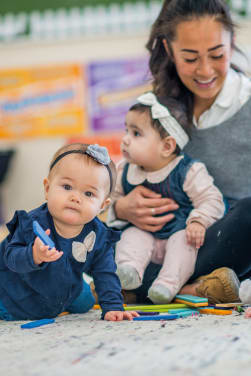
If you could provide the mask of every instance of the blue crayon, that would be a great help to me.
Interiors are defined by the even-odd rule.
[[[38,236],[43,243],[48,246],[49,246],[49,249],[55,248],[55,244],[54,243],[50,238],[39,224],[37,221],[33,221],[33,230],[36,236]]]
[[[174,315],[168,314],[167,315],[163,315],[145,316],[134,317],[133,320],[134,321],[150,321],[154,320],[158,321],[163,320],[169,320],[178,319],[179,317],[179,315],[173,314]]]
[[[53,323],[55,322],[55,319],[42,319],[40,320],[32,321],[25,324],[22,324],[21,327],[23,329],[30,329],[41,326]]]

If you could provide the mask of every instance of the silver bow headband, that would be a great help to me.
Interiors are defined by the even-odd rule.
[[[175,139],[178,146],[179,146],[182,150],[189,140],[188,136],[184,130],[174,117],[170,114],[169,110],[158,102],[156,96],[151,92],[149,92],[144,94],[137,98],[137,101],[147,106],[151,107],[151,113],[153,119],[158,119],[163,128],[167,131],[169,135]]]
[[[75,149],[69,150],[59,155],[50,166],[50,170],[54,167],[56,163],[64,157],[69,154],[75,153],[80,154],[86,154],[90,156],[93,159],[100,164],[104,165],[107,169],[109,174],[110,184],[110,193],[111,193],[113,185],[112,173],[109,164],[111,160],[106,147],[99,146],[98,144],[90,144],[86,149],[85,151],[84,151],[80,149]]]

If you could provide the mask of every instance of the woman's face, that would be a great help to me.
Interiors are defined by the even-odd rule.
[[[177,72],[182,82],[195,96],[195,105],[200,104],[207,108],[209,108],[221,90],[230,65],[230,61],[232,53],[231,40],[231,36],[230,32],[226,30],[220,22],[216,21],[214,17],[207,16],[202,18],[184,22],[177,25],[176,30],[176,39],[170,44],[173,52],[173,56]],[[164,41],[165,48],[168,50],[166,42]]]

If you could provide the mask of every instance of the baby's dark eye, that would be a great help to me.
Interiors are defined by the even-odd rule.
[[[133,134],[136,138],[137,137],[141,135],[140,134],[138,131],[134,131]]]
[[[85,192],[85,195],[88,197],[92,197],[93,195],[93,193],[89,191]]]
[[[63,187],[65,190],[70,190],[73,188],[68,184],[64,184]]]

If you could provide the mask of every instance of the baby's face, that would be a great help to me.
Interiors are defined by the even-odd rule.
[[[151,124],[151,120],[147,112],[141,113],[137,111],[129,111],[126,116],[126,133],[122,139],[121,148],[122,153],[129,163],[133,163],[139,165],[147,171],[152,171],[156,170],[160,168],[161,156],[163,142],[158,132],[153,128]]]
[[[70,154],[61,159],[53,168],[48,178],[44,180],[45,196],[48,202],[48,208],[53,218],[55,226],[59,233],[65,237],[71,237],[75,236],[81,232],[83,225],[91,221],[94,217],[98,215],[102,209],[108,202],[107,196],[109,181],[109,175],[105,166],[99,165],[91,161],[87,161],[82,155]]]

